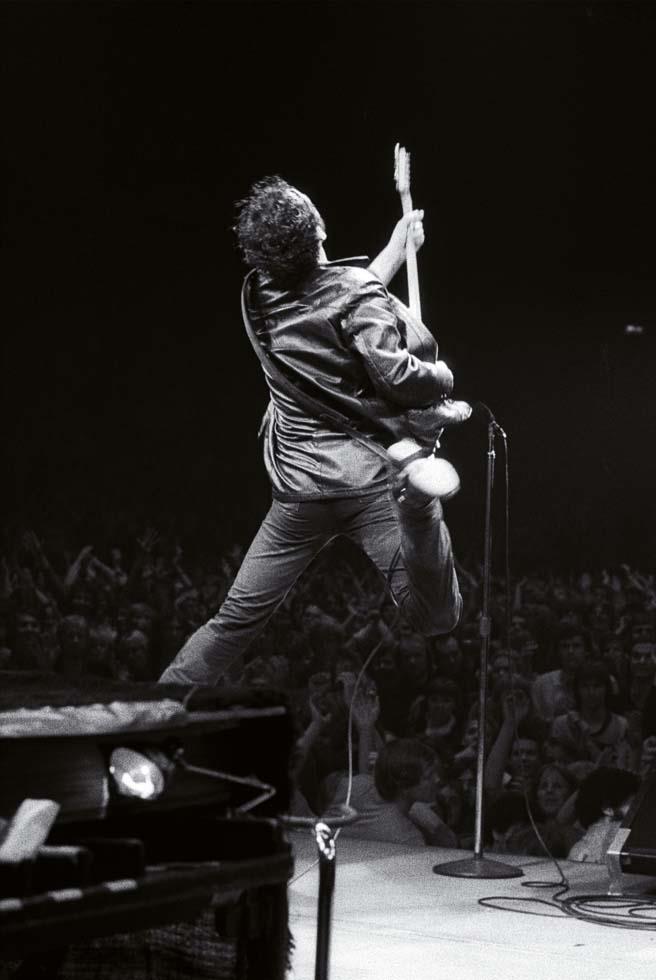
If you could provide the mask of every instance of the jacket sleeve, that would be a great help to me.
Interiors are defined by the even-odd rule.
[[[420,360],[408,351],[401,331],[403,326],[396,313],[385,288],[377,278],[369,274],[361,273],[365,278],[360,281],[353,300],[341,322],[345,342],[359,355],[366,371],[377,392],[387,401],[403,407],[418,408],[433,404],[452,391],[453,377],[444,362],[432,363]]]

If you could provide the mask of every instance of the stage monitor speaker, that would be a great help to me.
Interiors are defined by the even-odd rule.
[[[622,894],[626,889],[628,880],[625,875],[642,875],[654,877],[656,886],[656,773],[652,773],[645,779],[628,812],[621,824],[606,854],[606,862],[609,870],[611,882],[609,890],[611,894]]]

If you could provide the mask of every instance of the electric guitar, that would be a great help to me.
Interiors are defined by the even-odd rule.
[[[397,143],[394,150],[395,166],[394,174],[396,187],[401,199],[403,214],[407,214],[413,210],[412,200],[410,190],[410,153]],[[412,236],[409,230],[406,243],[406,265],[408,285],[409,309],[421,321],[421,307],[419,291],[417,261],[416,252]]]
[[[457,493],[460,486],[459,477],[454,467],[445,459],[432,454],[417,458],[419,446],[413,439],[405,438],[388,447],[388,453],[400,468],[405,466],[406,483],[423,494],[434,495],[447,499]],[[394,150],[396,188],[401,198],[403,214],[407,214],[413,210],[410,188],[410,153],[397,143]],[[408,285],[408,305],[412,314],[421,321],[421,313],[416,252],[410,229],[406,241],[406,265]],[[435,411],[447,416],[449,422],[464,421],[471,413],[471,407],[463,402],[455,402],[445,397]],[[443,430],[439,429],[434,448],[439,447],[439,440]]]

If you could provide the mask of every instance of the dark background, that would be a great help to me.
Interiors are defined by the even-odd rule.
[[[259,366],[241,329],[238,300],[242,270],[231,232],[235,203],[256,177],[278,172],[312,195],[327,221],[329,257],[380,250],[401,210],[392,179],[394,142],[411,149],[413,200],[426,210],[427,243],[419,258],[424,316],[456,374],[458,396],[488,403],[510,436],[512,555],[517,566],[582,566],[626,560],[650,567],[654,552],[654,410],[656,149],[653,89],[656,11],[649,3],[158,3],[14,3],[2,5],[6,105],[2,126],[8,195],[3,234],[3,384],[5,524],[66,529],[81,545],[124,515],[201,537],[208,532],[247,542],[267,506],[268,486],[255,433],[267,397]],[[445,451],[460,467],[464,489],[449,506],[449,522],[460,554],[479,555],[482,545],[486,429],[470,423],[445,440]],[[494,537],[503,539],[503,454],[498,443]],[[643,334],[626,334],[626,324],[641,324]]]

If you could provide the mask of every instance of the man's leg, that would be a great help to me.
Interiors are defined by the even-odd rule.
[[[218,613],[191,636],[159,679],[161,683],[215,684],[232,667],[236,666],[240,656],[264,628],[268,620],[304,569],[330,537],[330,514],[318,504],[298,502],[286,503],[274,500],[243,561],[235,580]]]
[[[345,530],[373,561],[385,577],[389,577],[391,590],[399,606],[413,626],[424,635],[435,635],[449,632],[457,625],[462,609],[462,601],[458,584],[449,532],[443,517],[442,506],[438,498],[417,503],[409,500],[398,503],[389,491],[361,502],[361,507],[355,509]]]

